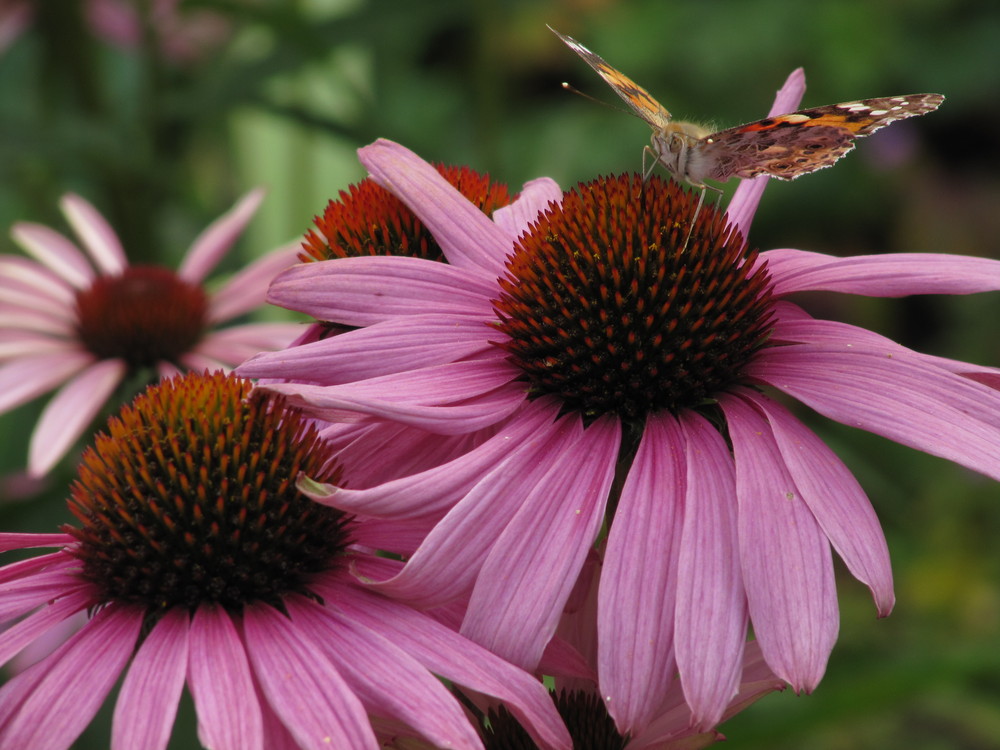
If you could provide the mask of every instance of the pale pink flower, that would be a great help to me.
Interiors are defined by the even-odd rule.
[[[657,713],[676,673],[697,725],[708,728],[719,720],[739,686],[748,621],[769,668],[799,691],[811,691],[820,681],[839,628],[832,551],[870,588],[880,617],[892,611],[894,596],[887,546],[873,508],[855,478],[823,442],[763,389],[781,391],[822,414],[1000,479],[1000,393],[978,381],[997,382],[998,371],[916,353],[867,330],[810,316],[785,296],[815,290],[893,297],[929,293],[962,294],[1000,289],[1000,262],[959,256],[903,254],[838,258],[788,248],[755,254],[705,205],[687,242],[696,199],[659,180],[599,180],[562,195],[551,181],[538,180],[490,220],[461,197],[428,164],[397,144],[379,141],[359,152],[372,177],[399,197],[434,234],[449,264],[405,257],[347,258],[295,267],[276,278],[268,297],[277,304],[359,330],[250,361],[240,374],[305,381],[267,384],[319,418],[342,419],[346,410],[451,436],[492,428],[497,434],[457,460],[371,488],[349,489],[304,483],[312,497],[352,512],[385,518],[439,520],[400,574],[376,584],[379,589],[425,607],[469,596],[462,632],[514,662],[533,670],[555,629],[585,560],[606,521],[610,520],[599,598],[597,659],[602,693],[621,732],[641,733]],[[742,183],[727,218],[746,233],[765,180]],[[776,112],[795,110],[805,84],[798,70],[776,100]]]
[[[91,204],[75,194],[64,195],[60,205],[80,245],[52,229],[35,223],[17,223],[12,230],[13,239],[34,259],[0,254],[0,412],[8,411],[50,391],[60,389],[45,408],[30,440],[29,473],[43,475],[65,455],[127,376],[150,368],[165,377],[181,371],[234,366],[256,352],[284,347],[301,332],[301,326],[289,323],[252,323],[220,327],[227,322],[259,307],[271,277],[294,262],[297,248],[291,245],[275,250],[246,267],[213,292],[204,286],[206,277],[231,248],[263,198],[262,190],[249,193],[197,237],[176,272],[162,267],[131,265],[115,232]]]

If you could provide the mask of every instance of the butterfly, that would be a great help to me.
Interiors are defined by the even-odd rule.
[[[704,180],[724,182],[734,177],[749,178],[765,175],[788,180],[832,165],[853,148],[855,139],[866,136],[895,121],[932,112],[943,102],[944,96],[937,94],[917,94],[867,99],[801,110],[714,132],[692,123],[675,121],[667,110],[644,89],[577,41],[549,27],[563,42],[595,70],[601,77],[653,131],[651,145],[644,147],[643,176],[647,177],[658,162],[675,178],[696,187],[719,191]],[[648,170],[644,165],[648,154],[654,159]]]

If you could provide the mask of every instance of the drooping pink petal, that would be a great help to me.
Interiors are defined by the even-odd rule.
[[[95,359],[92,354],[82,351],[64,351],[59,353],[12,361],[0,366],[0,412],[9,410],[34,398],[54,388],[59,384],[73,377],[90,365]]]
[[[110,606],[98,612],[90,622],[49,657],[7,683],[0,691],[0,706],[4,706],[0,720],[0,746],[7,748],[44,748],[55,750],[69,747],[91,720],[113,686],[132,653],[142,622],[142,612],[138,608]]]
[[[359,489],[372,488],[403,478],[410,478],[447,463],[464,459],[500,431],[500,425],[488,429],[460,435],[431,438],[428,432],[406,425],[375,420],[335,423],[320,429],[320,436],[338,456],[338,462],[342,463],[351,478],[351,484]],[[521,422],[513,417],[504,423]],[[396,513],[389,513],[390,517],[397,518]]]
[[[365,326],[403,316],[425,314],[447,314],[478,317],[484,320],[495,319],[490,300],[498,294],[496,279],[484,277],[444,263],[403,256],[377,256],[344,258],[295,266],[278,275],[269,288],[267,299],[271,303],[308,314],[319,320],[354,326]]]
[[[680,416],[680,425],[686,439],[687,481],[683,527],[677,573],[678,583],[674,648],[685,699],[691,710],[694,721],[705,731],[717,724],[739,687],[747,625],[747,611],[738,551],[738,521],[734,464],[725,440],[707,420],[694,412],[687,411]]]
[[[473,487],[462,495],[459,503],[435,526],[398,575],[374,585],[375,589],[423,607],[437,606],[469,592],[487,557],[499,537],[530,498],[536,493],[550,467],[563,457],[572,445],[579,442],[579,425],[567,418],[554,423],[548,419],[527,437],[509,446],[510,456],[491,467]],[[503,447],[506,431],[501,431],[491,447]]]
[[[727,209],[729,220],[741,233],[744,238],[748,237],[752,220],[769,178],[766,174],[755,178],[741,180]],[[782,87],[777,93],[768,115],[769,117],[792,112],[798,109],[806,87],[804,69],[798,68],[791,73]]]
[[[785,682],[776,676],[768,665],[757,641],[751,641],[746,644],[744,659],[744,669],[741,679],[740,690],[729,706],[723,718],[724,721],[739,713],[751,704],[770,692],[784,690],[786,686]]]
[[[358,626],[351,618],[341,615],[333,608],[325,609],[296,597],[291,597],[285,602],[290,614],[314,647],[320,648],[359,699],[368,713],[400,721],[438,747],[477,749],[482,747],[480,739],[457,701],[435,677],[405,650],[379,632]]]
[[[955,374],[974,376],[976,380],[992,386],[1000,379],[1000,368],[988,367],[962,361],[915,352],[875,332],[842,322],[814,318],[797,306],[785,300],[777,300],[775,307],[777,313],[771,335],[770,342],[816,344],[852,348],[861,346],[869,350],[879,350],[887,357],[895,356],[899,353],[915,357],[929,364],[940,367]]]
[[[0,665],[5,664],[22,650],[80,610],[79,597],[64,596],[39,609],[26,618],[4,630],[3,637],[0,641]]]
[[[878,348],[869,349],[863,346],[827,346],[802,344],[767,348],[748,367],[747,374],[786,392],[831,419],[875,433],[930,454],[942,457],[996,479],[1000,479],[1000,392],[976,382],[954,374],[923,360],[919,355],[896,351],[889,356]]]
[[[187,612],[179,608],[174,608],[165,613],[143,642],[134,658],[121,688],[114,712],[112,735],[112,750],[161,750],[166,747],[170,738],[187,671],[189,619]]]
[[[569,748],[569,737],[542,683],[486,650],[463,638],[453,630],[412,608],[375,594],[365,596],[363,591],[356,597],[339,597],[345,616],[350,622],[382,635],[435,674],[471,689],[498,698],[517,717],[541,748]]]
[[[63,457],[73,444],[77,441],[123,379],[127,370],[127,364],[121,359],[108,359],[95,362],[68,382],[47,404],[33,432],[29,446],[28,470],[31,475],[43,476]]]
[[[239,368],[239,374],[246,377],[278,377],[321,385],[334,385],[466,359],[496,350],[490,342],[501,336],[480,318],[442,314],[438,315],[416,315],[348,331],[333,337],[285,350],[265,353],[253,358]]]
[[[768,420],[786,467],[820,526],[853,575],[870,588],[880,617],[888,616],[895,601],[888,547],[876,514],[859,483],[829,447],[785,408],[762,394],[745,390],[740,393],[755,404]]]
[[[11,236],[19,246],[68,284],[77,289],[89,288],[95,277],[94,269],[75,244],[63,235],[44,225],[18,221],[11,229]]]
[[[256,697],[251,671],[243,645],[230,617],[222,608],[215,605],[202,604],[198,608],[189,626],[189,648],[188,681],[198,715],[198,738],[204,746],[221,750],[263,750],[261,709]]]
[[[789,474],[766,420],[751,406],[735,396],[725,395],[719,400],[727,420],[736,467],[736,484],[739,508],[739,544],[744,583],[754,632],[770,667],[798,691],[811,692],[820,681],[840,627],[830,545]]]
[[[246,607],[244,615],[244,627],[248,650],[261,686],[270,706],[302,747],[351,748],[377,750],[378,745],[364,708],[348,684],[325,655],[314,634],[302,629],[293,618],[289,618],[267,605],[258,604]]]
[[[195,240],[181,263],[178,274],[181,278],[195,285],[200,284],[228,251],[247,225],[263,199],[265,191],[260,187],[246,194],[226,213],[214,220]]]
[[[258,698],[262,710],[264,734],[264,747],[268,750],[301,750],[301,747],[269,705],[266,698],[260,691],[258,686]]]
[[[504,230],[511,240],[516,240],[537,218],[539,213],[547,209],[551,203],[560,203],[562,199],[562,191],[556,182],[549,178],[543,177],[525,183],[517,199],[510,205],[497,209],[492,216],[497,226]]]
[[[280,272],[296,264],[297,255],[301,248],[298,242],[278,248],[257,259],[231,278],[219,291],[212,295],[208,317],[211,325],[226,321],[260,307],[264,303],[268,286]]]
[[[128,265],[127,257],[116,233],[96,208],[80,196],[73,194],[67,194],[60,199],[60,206],[67,220],[99,270],[105,275],[119,275]]]
[[[474,486],[483,482],[483,488],[477,494],[489,495],[489,488],[494,484],[493,477],[483,480],[490,474],[508,481],[528,481],[523,468],[524,463],[538,465],[553,434],[562,431],[554,426],[557,407],[536,402],[498,430],[496,435],[451,461],[424,471],[403,476],[366,489],[342,488],[327,484],[300,484],[300,489],[316,501],[370,517],[397,519],[423,518],[441,516],[466,497]],[[496,518],[496,509],[490,509],[488,516],[474,522],[481,528],[487,520]],[[447,538],[464,539],[461,532],[447,532]],[[479,499],[470,505],[481,508],[488,504],[487,500]],[[345,464],[355,469],[349,452],[345,451]],[[362,449],[371,449],[371,439],[362,442]],[[474,547],[463,542],[462,547],[467,550]]]
[[[673,641],[679,545],[683,525],[686,472],[683,437],[674,417],[648,417],[641,441],[629,471],[610,527],[598,594],[598,666],[600,690],[621,734],[640,733],[660,706],[674,675]]]
[[[37,607],[62,597],[72,598],[79,609],[93,605],[93,586],[80,577],[72,562],[62,559],[68,556],[57,553],[42,558],[44,565],[36,568],[25,561],[4,567],[4,574],[10,577],[0,586],[0,621],[6,621],[28,613]],[[21,576],[14,578],[11,569],[16,565],[15,571]],[[32,568],[40,571],[31,575]]]
[[[793,249],[776,249],[760,253],[760,262],[766,261],[773,280],[775,293],[781,295],[804,291],[830,291],[879,297],[898,297],[916,294],[968,294],[1000,290],[1000,261],[988,258],[930,253],[901,253],[840,257]]]
[[[517,369],[498,359],[453,363],[425,368],[419,371],[377,377],[356,383],[333,386],[318,386],[278,383],[267,383],[257,387],[285,395],[290,404],[313,416],[338,420],[343,410],[350,410],[415,426],[436,434],[460,434],[491,426],[510,414],[524,402],[523,386],[512,382],[518,375]]]
[[[369,171],[373,179],[400,199],[427,227],[438,243],[451,266],[478,272],[488,279],[495,279],[503,270],[503,260],[512,250],[512,241],[506,232],[495,224],[442,177],[436,169],[405,147],[384,139],[379,139],[372,144],[358,150],[359,159]]]
[[[601,417],[584,430],[580,438],[548,464],[548,471],[524,499],[522,506],[494,544],[478,575],[461,632],[511,662],[529,670],[536,668],[546,645],[554,634],[563,608],[601,525],[614,473],[621,433],[620,421]]]

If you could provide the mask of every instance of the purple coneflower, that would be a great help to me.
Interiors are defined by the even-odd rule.
[[[569,738],[541,682],[430,617],[359,584],[354,574],[382,577],[399,565],[364,551],[372,547],[407,552],[409,530],[386,522],[367,522],[309,500],[294,485],[300,471],[339,484],[345,471],[311,423],[277,397],[250,391],[250,382],[221,374],[188,374],[153,385],[120,413],[84,454],[69,506],[80,523],[61,534],[0,534],[0,550],[58,546],[55,552],[0,568],[0,621],[21,620],[5,631],[0,648],[1,664],[78,612],[93,611],[93,618],[60,647],[0,688],[0,747],[66,749],[86,726],[120,676],[125,673],[114,712],[112,748],[165,748],[182,691],[188,685],[198,716],[199,738],[206,747],[235,750],[308,747],[377,748],[386,736],[415,736],[439,748],[482,748],[481,740],[461,705],[435,675],[501,701],[529,727],[534,741],[544,748],[570,748]]]
[[[220,328],[216,326],[261,306],[267,285],[276,273],[294,262],[296,247],[290,246],[273,251],[255,262],[212,293],[202,285],[207,275],[225,255],[255,212],[264,193],[253,191],[203,232],[193,243],[178,271],[156,266],[130,265],[114,231],[92,205],[76,195],[65,195],[60,206],[86,253],[62,234],[39,224],[17,223],[11,236],[35,260],[11,255],[0,255],[0,413],[62,386],[43,412],[29,445],[29,472],[38,475],[50,470],[79,438],[108,399],[129,374],[153,369],[164,377],[182,370],[234,366],[252,354],[288,345],[301,331],[301,326],[288,323],[257,323]]]
[[[832,549],[871,591],[880,617],[895,603],[887,546],[873,508],[856,480],[829,448],[765,390],[781,392],[830,417],[1000,479],[1000,394],[976,380],[995,378],[997,371],[919,354],[863,329],[813,317],[782,297],[814,289],[889,297],[925,293],[967,293],[1000,289],[1000,263],[977,258],[904,254],[843,259],[796,250],[748,251],[744,238],[764,181],[741,184],[727,218],[704,206],[689,234],[696,201],[672,182],[609,177],[580,186],[546,207],[544,194],[528,193],[492,221],[463,199],[427,164],[399,145],[379,141],[359,152],[373,177],[399,197],[433,232],[449,264],[405,257],[351,258],[298,266],[277,277],[268,296],[277,304],[358,329],[321,343],[325,362],[311,355],[318,344],[260,357],[241,367],[241,374],[278,379],[309,359],[309,382],[267,385],[318,417],[342,418],[345,409],[451,436],[492,427],[496,436],[441,467],[364,490],[309,485],[312,497],[353,512],[399,519],[440,519],[400,574],[377,584],[381,590],[427,607],[469,595],[462,632],[528,670],[535,667],[595,540],[607,546],[599,592],[598,649],[600,691],[621,732],[641,732],[654,717],[676,673],[697,725],[707,729],[719,720],[738,687],[749,620],[768,666],[797,690],[811,691],[821,679],[839,627]],[[804,85],[798,72],[779,95],[778,110],[794,110]],[[521,218],[519,239],[506,224],[513,214]]]

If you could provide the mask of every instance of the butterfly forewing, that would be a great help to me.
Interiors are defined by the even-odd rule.
[[[571,37],[562,34],[551,27],[547,27],[555,34],[572,50],[577,54],[614,90],[636,115],[656,129],[663,129],[671,120],[671,114],[643,88]]]

